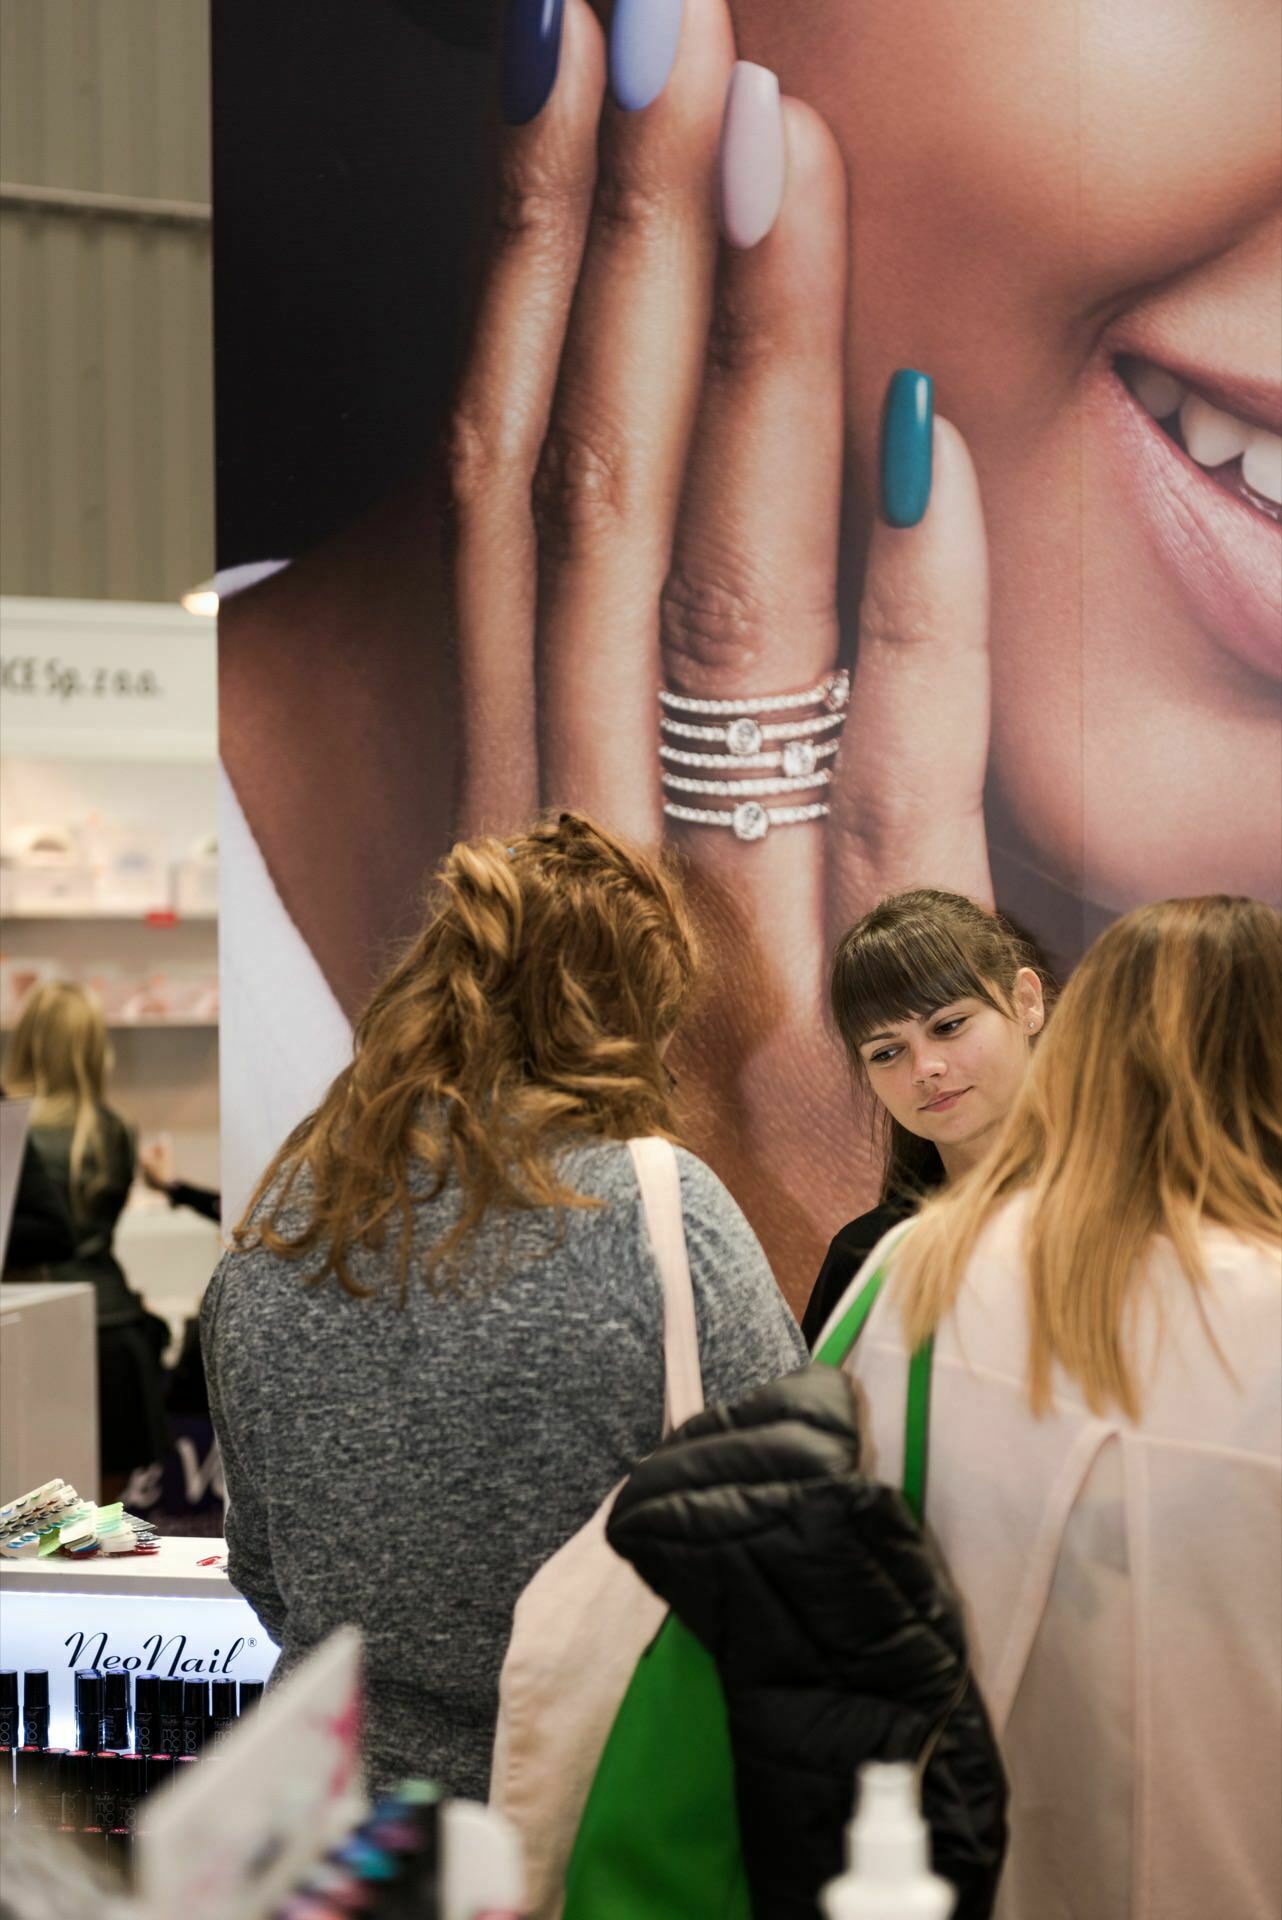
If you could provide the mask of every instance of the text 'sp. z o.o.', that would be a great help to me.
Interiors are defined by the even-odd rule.
[[[57,658],[34,655],[19,655],[0,659],[0,685],[6,693],[51,698],[64,702],[80,699],[144,699],[160,695],[165,691],[154,669],[101,666],[87,669],[64,663]]]

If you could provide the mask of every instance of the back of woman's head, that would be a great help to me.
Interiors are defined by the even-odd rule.
[[[1187,1208],[1230,1224],[1277,1218],[1282,1191],[1282,915],[1254,900],[1212,896],[1164,902],[1136,910],[1110,927],[1085,956],[1062,998],[1053,1032],[1046,1035],[1030,1092],[1033,1123],[1044,1133],[1047,1155],[1068,1166],[1115,1153],[1161,1215]]]
[[[353,1058],[316,1112],[297,1129],[266,1173],[255,1200],[275,1192],[248,1232],[279,1251],[300,1253],[321,1246],[342,1282],[356,1292],[347,1257],[356,1244],[380,1248],[389,1220],[399,1223],[398,1273],[403,1287],[408,1275],[412,1168],[425,1164],[437,1192],[452,1173],[462,1196],[457,1222],[432,1250],[428,1277],[456,1263],[461,1245],[490,1208],[584,1204],[556,1173],[559,1150],[575,1138],[613,1138],[671,1131],[670,1080],[662,1059],[694,980],[696,948],[678,882],[668,866],[568,811],[509,841],[479,839],[455,845],[435,877],[429,918],[376,990],[356,1027]],[[307,1230],[286,1236],[272,1223],[298,1172],[310,1174]]]
[[[976,998],[1013,1018],[1016,977],[1027,967],[1040,974],[1048,999],[1053,987],[1032,946],[999,916],[960,894],[923,887],[887,898],[856,922],[841,938],[834,953],[830,981],[830,1003],[835,1024],[857,1076],[866,1083],[867,1075],[860,1048],[875,1031],[914,1018],[923,1018],[962,999]],[[877,1106],[872,1117],[883,1151],[883,1199],[911,1196],[938,1182],[943,1171],[934,1143],[912,1133]]]
[[[68,982],[40,982],[24,1001],[7,1055],[5,1080],[10,1092],[33,1100],[32,1118],[37,1125],[72,1128],[71,1165],[72,1200],[77,1209],[84,1203],[99,1171],[94,1165],[101,1142],[100,1112],[110,1057],[106,1025],[98,1001],[81,986]]]
[[[1209,1221],[1270,1242],[1282,1235],[1282,914],[1254,900],[1212,896],[1147,905],[1118,920],[1092,947],[1073,974],[1034,1061],[1025,1089],[990,1157],[954,1192],[934,1205],[913,1231],[898,1263],[907,1292],[909,1337],[923,1337],[950,1308],[981,1226],[1005,1196],[1025,1188],[1032,1194],[1027,1245],[1033,1327],[1031,1385],[1035,1406],[1045,1406],[1055,1360],[1080,1381],[1094,1407],[1114,1402],[1134,1416],[1140,1401],[1127,1342],[1127,1310],[1148,1246],[1159,1234],[1170,1240],[1193,1287],[1206,1280],[1199,1228]]]

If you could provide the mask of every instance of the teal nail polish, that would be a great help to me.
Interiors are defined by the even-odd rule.
[[[911,528],[921,521],[929,503],[932,475],[933,382],[929,376],[911,369],[898,369],[888,385],[882,420],[880,459],[881,502],[883,518],[894,528]]]

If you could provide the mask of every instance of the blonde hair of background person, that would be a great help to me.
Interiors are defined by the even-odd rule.
[[[480,1799],[489,1791],[500,1674],[518,1596],[664,1432],[664,1295],[627,1140],[677,1131],[665,1048],[695,985],[695,952],[673,869],[569,812],[511,838],[460,843],[443,861],[420,928],[359,1019],[353,1055],[312,1117],[285,1142],[205,1295],[200,1330],[212,1413],[227,1476],[229,1572],[282,1652],[282,1673],[344,1620],[366,1633],[366,1753],[376,1789],[412,1773]],[[802,1363],[805,1346],[747,1221],[709,1167],[675,1146],[704,1396],[726,1402]],[[397,1526],[369,1527],[389,1485],[396,1487]]]
[[[87,1283],[94,1287],[97,1326],[99,1446],[104,1500],[119,1498],[132,1471],[162,1459],[170,1442],[164,1399],[162,1359],[168,1329],[133,1290],[114,1251],[115,1228],[127,1203],[136,1167],[133,1130],[105,1099],[111,1056],[103,1013],[94,996],[77,984],[62,982],[37,985],[24,1004],[5,1064],[10,1091],[33,1100],[31,1140],[66,1207],[75,1231],[75,1251],[51,1270],[57,1281]]]
[[[1010,1844],[996,1920],[1277,1920],[1282,1882],[1282,915],[1252,900],[1214,897],[1144,906],[1117,922],[1084,957],[1065,990],[1006,1125],[987,1158],[868,1258],[870,1267],[889,1252],[892,1277],[849,1364],[864,1401],[868,1470],[894,1483],[901,1469],[909,1350],[934,1333],[927,1516],[967,1608],[972,1657],[1010,1777]]]
[[[11,1095],[33,1099],[32,1124],[36,1127],[70,1127],[71,1202],[73,1214],[80,1212],[102,1178],[104,1088],[112,1060],[105,1019],[96,998],[85,989],[71,982],[37,983],[25,1000],[6,1056],[5,1079]]]
[[[1102,936],[1075,972],[1000,1140],[974,1175],[927,1209],[896,1261],[896,1284],[904,1306],[907,1337],[914,1346],[933,1332],[953,1305],[980,1233],[995,1209],[1015,1192],[1028,1191],[1027,1262],[1032,1321],[1028,1392],[1036,1412],[1049,1409],[1056,1363],[1080,1382],[1094,1411],[1115,1403],[1131,1420],[1140,1418],[1142,1396],[1126,1334],[1129,1311],[1143,1279],[1143,1255],[1156,1235],[1171,1241],[1190,1286],[1201,1289],[1207,1276],[1197,1231],[1205,1219],[1273,1245],[1282,1239],[1282,914],[1256,901],[1214,897],[1166,902],[1133,911]]]
[[[273,1252],[301,1256],[321,1246],[343,1286],[356,1293],[348,1258],[355,1244],[379,1250],[393,1232],[400,1285],[407,1285],[412,1218],[409,1171],[416,1162],[430,1170],[434,1198],[454,1174],[465,1198],[458,1219],[430,1254],[426,1277],[442,1285],[487,1209],[593,1205],[558,1177],[554,1156],[573,1137],[675,1136],[669,1076],[662,1057],[692,986],[696,964],[695,940],[675,873],[577,815],[565,811],[507,845],[496,839],[459,843],[441,866],[437,909],[377,989],[355,1029],[353,1057],[315,1112],[293,1131],[269,1166],[234,1238],[241,1248],[257,1240]],[[309,1224],[293,1233],[275,1223],[304,1167],[309,1175]],[[535,954],[556,955],[550,966],[530,963]]]

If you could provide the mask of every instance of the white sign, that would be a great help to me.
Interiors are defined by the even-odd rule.
[[[0,753],[39,758],[112,758],[213,761],[217,743],[216,621],[168,605],[4,597],[0,602]]]
[[[144,1583],[103,1581],[99,1591],[58,1591],[56,1579],[24,1590],[6,1582],[0,1604],[0,1667],[20,1673],[40,1668],[49,1671],[50,1747],[76,1747],[73,1674],[78,1667],[180,1679],[211,1678],[265,1681],[275,1664],[278,1652],[246,1601],[224,1584],[221,1598],[192,1598],[117,1589]]]

